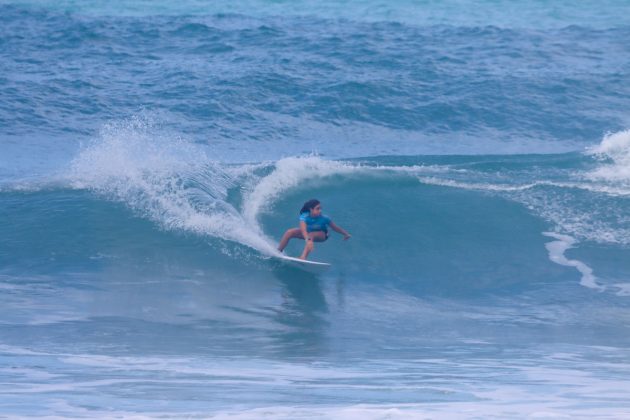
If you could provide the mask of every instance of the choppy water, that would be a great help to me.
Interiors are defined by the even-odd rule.
[[[471,2],[213,2],[0,2],[0,387],[0,415],[15,419],[48,416],[68,418],[525,418],[530,417],[621,418],[630,416],[630,143],[628,104],[630,93],[630,5],[626,2],[477,1]],[[311,196],[321,199],[326,213],[354,236],[344,243],[338,234],[316,248],[312,258],[333,263],[329,273],[316,277],[281,266],[270,256],[285,229],[296,224],[297,210]],[[301,246],[294,241],[286,251],[297,255]]]

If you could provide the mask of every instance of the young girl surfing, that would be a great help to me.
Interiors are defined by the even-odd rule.
[[[299,222],[299,227],[288,229],[284,234],[278,246],[278,251],[283,252],[289,241],[293,238],[305,239],[306,243],[303,251],[299,258],[305,260],[314,248],[314,242],[325,242],[328,238],[328,227],[344,236],[343,240],[347,240],[352,236],[346,231],[337,225],[328,217],[322,214],[322,209],[320,201],[316,199],[311,199],[305,203],[300,211]]]

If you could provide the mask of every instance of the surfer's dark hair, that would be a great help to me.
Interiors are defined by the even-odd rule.
[[[320,204],[320,201],[316,199],[311,199],[307,201],[306,201],[302,207],[299,214],[303,213],[308,212],[315,207]]]

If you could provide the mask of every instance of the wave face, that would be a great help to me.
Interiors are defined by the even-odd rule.
[[[134,2],[0,2],[0,268],[0,416],[75,418],[510,418],[535,417],[624,418],[630,415],[627,391],[630,326],[630,136],[627,113],[629,8],[627,1],[585,2],[430,1],[298,2]],[[301,203],[314,197],[322,201],[325,213],[353,235],[347,242],[336,233],[315,248],[312,259],[330,262],[333,269],[317,277],[282,266],[273,255],[284,230],[296,226]],[[303,242],[291,241],[286,253],[299,255]]]

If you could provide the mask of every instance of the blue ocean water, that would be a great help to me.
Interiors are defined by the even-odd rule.
[[[304,1],[39,1],[0,1],[0,379],[0,418],[393,418],[624,418],[630,416],[630,193],[630,3],[621,0],[593,1]],[[302,202],[315,196],[322,201],[325,213],[353,235],[345,242],[335,233],[311,255],[334,266],[317,277],[281,265],[271,256],[284,230],[295,225]],[[302,245],[293,241],[286,253],[297,255]]]

